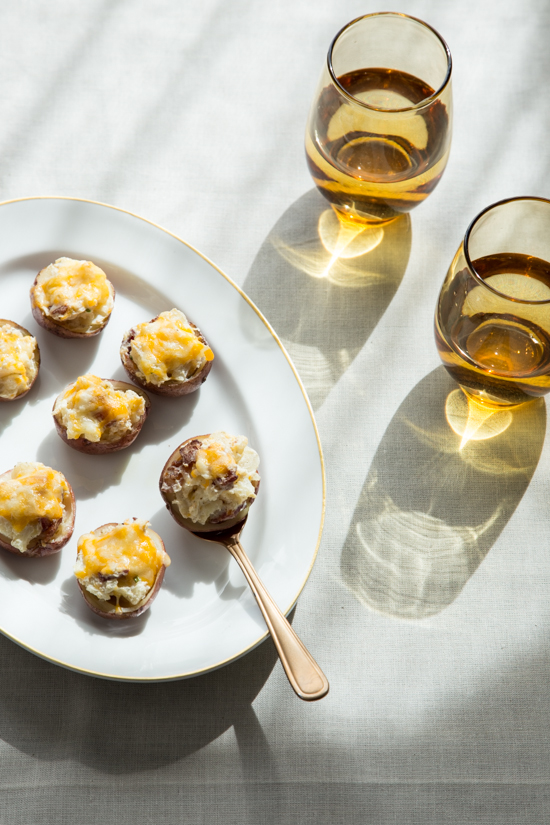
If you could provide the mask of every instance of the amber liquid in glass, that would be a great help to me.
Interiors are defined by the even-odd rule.
[[[352,71],[337,78],[348,94],[380,111],[371,111],[356,104],[349,104],[333,86],[327,86],[322,92],[306,135],[306,154],[310,172],[319,190],[336,208],[352,217],[368,221],[389,220],[421,203],[436,186],[446,166],[450,145],[449,120],[444,104],[439,99],[417,112],[396,113],[390,109],[403,109],[419,103],[434,94],[434,90],[421,80],[405,72],[381,68],[370,68]]]
[[[507,300],[478,284],[467,269],[461,269],[442,294],[436,315],[435,334],[438,351],[446,369],[461,386],[482,400],[497,404],[519,404],[550,392],[550,304]],[[473,266],[483,280],[502,293],[532,301],[550,301],[550,262],[525,255],[511,253],[490,255],[473,261]]]

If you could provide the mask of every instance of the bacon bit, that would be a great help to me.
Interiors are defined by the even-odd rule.
[[[183,449],[180,449],[181,465],[185,470],[189,471],[189,469],[196,461],[196,457],[201,445],[200,439],[193,439],[184,446]]]
[[[38,537],[41,542],[50,538],[56,533],[58,529],[61,524],[62,519],[51,519],[44,517],[40,518],[40,522],[42,530]]]
[[[52,317],[57,317],[62,315],[66,313],[69,309],[67,305],[62,304],[62,305],[55,307],[49,306],[48,309]]]
[[[96,574],[98,579],[102,582],[106,582],[111,580],[117,580],[129,574],[129,570],[128,569],[117,572],[116,574],[104,574],[100,572]]]
[[[235,472],[229,471],[223,476],[213,479],[213,484],[219,491],[227,490],[234,485],[234,484],[238,479],[238,474]]]
[[[245,509],[248,505],[252,503],[254,499],[252,497],[247,499],[241,504],[233,510],[228,511],[224,511],[216,516],[208,519],[209,523],[215,524],[220,523],[235,517],[236,516]]]

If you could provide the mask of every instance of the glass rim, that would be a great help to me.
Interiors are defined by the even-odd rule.
[[[465,233],[462,246],[467,265],[470,273],[479,284],[496,295],[509,301],[532,306],[550,304],[550,298],[538,301],[515,298],[500,291],[485,282],[473,265],[469,251],[469,243],[471,234],[479,220],[486,214],[494,209],[507,204],[519,201],[528,202],[537,202],[546,204],[550,207],[550,200],[541,197],[533,196],[515,196],[517,197],[506,198],[491,204],[476,215],[469,225]]]
[[[330,77],[341,93],[349,100],[357,105],[369,110],[386,113],[392,113],[416,111],[429,105],[439,97],[450,81],[452,69],[452,59],[449,47],[444,39],[433,27],[416,17],[399,12],[376,12],[360,16],[352,20],[340,29],[331,42],[327,55],[327,64]],[[348,92],[339,82],[332,64],[332,55],[337,42],[343,33],[359,22],[368,18],[384,16],[406,19],[413,21],[432,32],[439,41],[443,48],[447,58],[447,70],[441,85],[430,96],[415,104],[405,107],[394,109],[384,108],[371,105],[359,100]]]

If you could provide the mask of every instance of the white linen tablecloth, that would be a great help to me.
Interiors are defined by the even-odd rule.
[[[315,408],[327,469],[327,520],[318,559],[295,612],[294,626],[328,675],[332,692],[311,706],[293,696],[270,641],[218,672],[178,683],[147,685],[109,683],[63,670],[0,638],[0,821],[5,825],[128,823],[394,825],[538,825],[550,819],[550,603],[550,459],[544,402],[520,414],[505,434],[458,453],[458,440],[445,424],[445,402],[453,386],[439,363],[432,332],[433,311],[442,279],[470,220],[487,204],[512,195],[550,196],[549,4],[543,0],[455,0],[404,0],[397,9],[428,21],[446,38],[454,59],[454,136],[449,165],[438,188],[410,217],[389,231],[375,258],[350,263],[343,283],[315,277],[323,259],[315,227],[326,206],[312,186],[302,150],[305,121],[329,43],[340,27],[358,15],[381,9],[371,2],[212,0],[61,0],[0,3],[0,200],[39,195],[66,195],[110,203],[155,221],[203,252],[249,293],[283,339],[298,367]]]

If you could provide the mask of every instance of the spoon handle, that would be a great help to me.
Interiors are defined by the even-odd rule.
[[[264,586],[238,539],[236,537],[225,545],[241,568],[252,590],[273,639],[283,667],[293,689],[300,698],[307,701],[319,700],[328,693],[329,687],[328,681],[320,668],[299,638]]]

